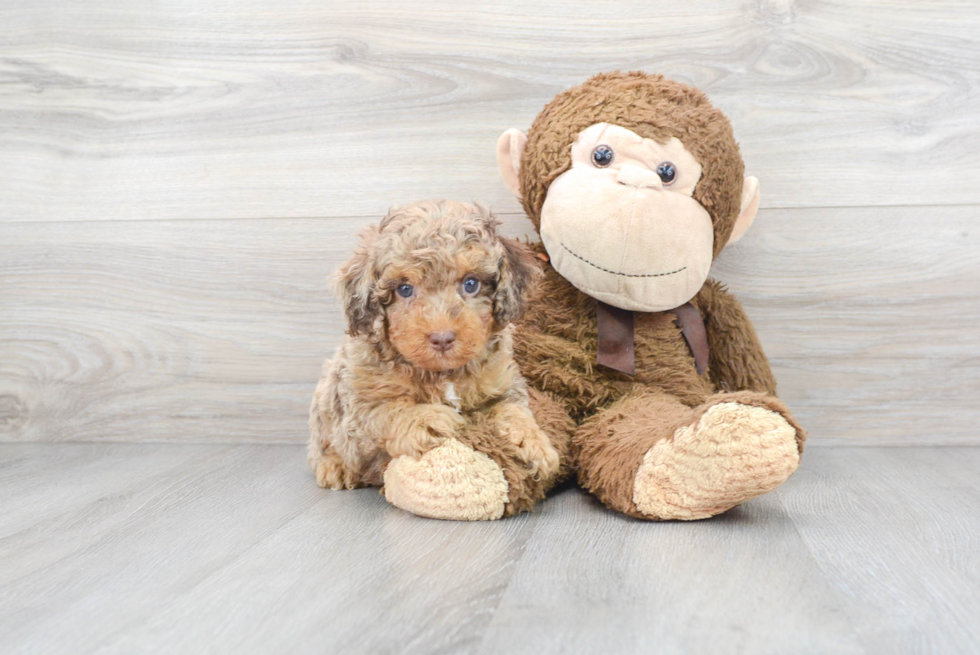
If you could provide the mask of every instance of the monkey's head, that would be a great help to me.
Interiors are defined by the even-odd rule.
[[[759,185],[755,177],[744,177],[744,165],[728,119],[698,90],[655,74],[619,73],[599,74],[581,85],[559,94],[536,118],[527,136],[514,128],[504,133],[497,143],[497,161],[506,185],[518,196],[539,233],[555,269],[581,291],[608,304],[627,310],[662,311],[682,305],[697,294],[707,277],[711,263],[724,246],[739,239],[750,226],[759,205]]]

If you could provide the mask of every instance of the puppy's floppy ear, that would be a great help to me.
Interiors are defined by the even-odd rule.
[[[499,265],[499,278],[493,299],[493,315],[496,322],[502,326],[519,318],[523,314],[525,306],[525,293],[536,275],[540,272],[530,251],[515,240],[501,237],[499,240],[504,252]]]
[[[348,333],[352,336],[370,333],[373,329],[374,320],[381,314],[381,306],[376,296],[373,264],[376,240],[380,231],[377,226],[370,226],[361,233],[361,239],[354,251],[352,257],[335,272],[333,279],[336,294],[343,304],[348,323]]]

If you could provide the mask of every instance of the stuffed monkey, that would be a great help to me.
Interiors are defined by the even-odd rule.
[[[619,72],[599,75],[558,95],[537,117],[526,136],[514,129],[503,133],[497,145],[498,164],[506,185],[519,197],[542,242],[537,251],[545,275],[528,300],[528,311],[515,333],[515,357],[533,392],[532,408],[560,453],[568,453],[564,469],[575,467],[580,484],[611,509],[639,518],[657,520],[707,518],[776,488],[797,469],[806,434],[776,395],[776,384],[753,327],[737,301],[721,285],[707,277],[711,263],[725,245],[737,241],[750,226],[759,205],[759,181],[744,175],[744,165],[728,119],[698,90],[656,75]],[[537,498],[556,480],[539,483]]]

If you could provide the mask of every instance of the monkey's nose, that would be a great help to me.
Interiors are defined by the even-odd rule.
[[[428,340],[431,346],[435,349],[442,352],[450,350],[453,346],[456,340],[456,335],[454,331],[446,330],[448,331],[433,332],[428,335]]]
[[[616,179],[618,183],[623,185],[641,188],[658,188],[662,186],[662,182],[659,176],[652,170],[642,167],[630,164],[624,164],[617,173]]]

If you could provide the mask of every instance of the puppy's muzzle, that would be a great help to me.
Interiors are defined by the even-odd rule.
[[[445,353],[452,349],[456,342],[456,332],[449,330],[442,330],[444,331],[433,332],[428,335],[427,340],[431,347],[436,351]]]

